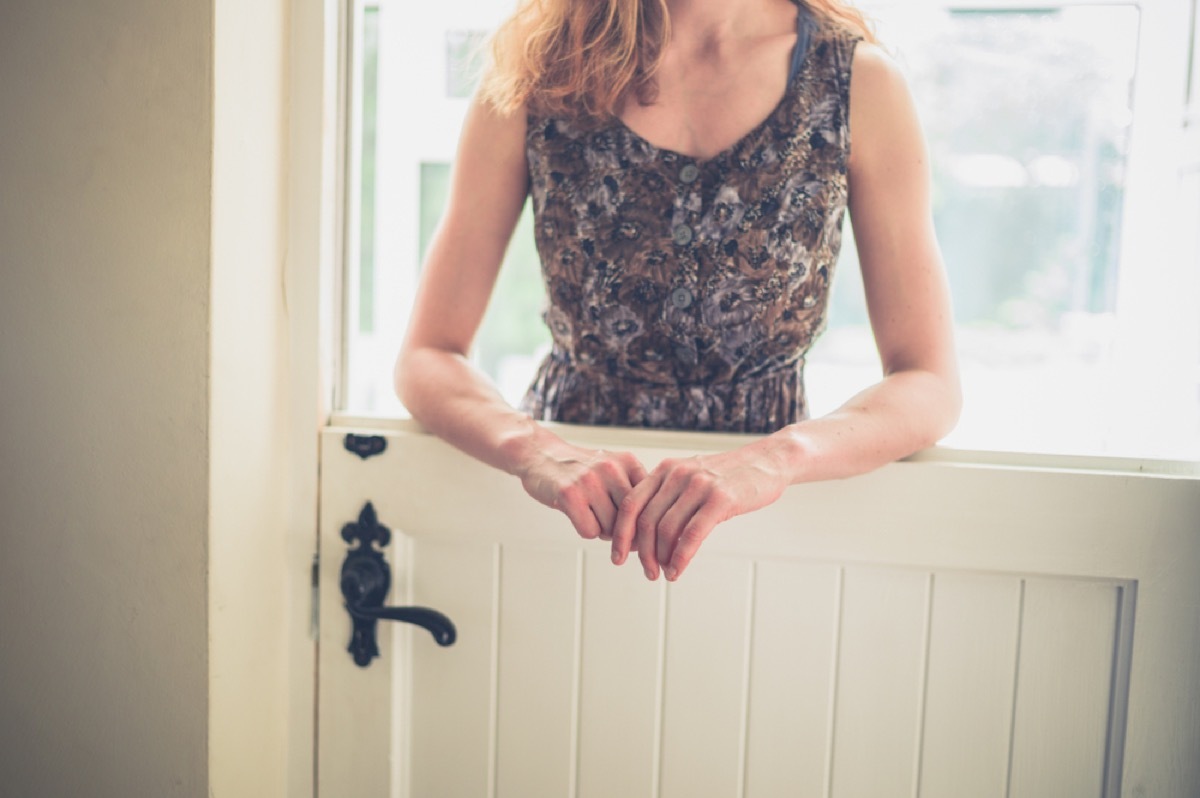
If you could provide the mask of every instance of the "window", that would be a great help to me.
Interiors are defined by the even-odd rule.
[[[935,219],[953,290],[966,399],[963,420],[945,444],[961,448],[1200,460],[1200,254],[1195,210],[1200,201],[1194,126],[1188,139],[1186,108],[1198,90],[1190,50],[1197,23],[1192,9],[1170,2],[1072,2],[1028,6],[1012,2],[928,2],[864,4],[909,79],[922,115],[934,163]],[[354,10],[348,149],[346,280],[346,374],[340,403],[350,414],[402,414],[391,388],[391,365],[406,323],[423,252],[441,211],[459,127],[471,92],[480,43],[507,10],[485,0],[455,0],[424,6],[360,0]],[[475,355],[511,400],[520,396],[549,340],[540,317],[543,289],[527,211],[518,226]],[[834,283],[830,327],[810,356],[806,376],[814,413],[826,412],[878,377],[878,363],[867,320],[850,228]]]

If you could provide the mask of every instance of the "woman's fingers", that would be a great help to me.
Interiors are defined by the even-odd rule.
[[[630,453],[623,453],[625,469],[632,486],[636,486],[646,478],[648,473],[642,463],[635,456]]]
[[[669,582],[677,580],[689,564],[703,542],[714,527],[724,519],[726,514],[719,501],[708,501],[691,517],[676,541],[668,561],[664,568],[664,575]]]
[[[706,498],[693,485],[689,485],[680,494],[657,523],[655,553],[658,564],[665,567],[669,564],[678,540],[691,520],[702,507]],[[670,575],[666,574],[670,580]]]
[[[730,489],[720,472],[712,470],[699,457],[683,460],[666,460],[628,495],[620,508],[614,532],[613,561],[621,564],[630,550],[627,541],[632,539],[647,578],[655,580],[661,571],[669,580],[677,579],[690,562],[702,543],[717,524],[736,513]]]
[[[655,580],[663,572],[670,581],[679,577],[714,526],[737,512],[724,471],[710,469],[702,459],[665,460],[649,475],[632,454],[595,451],[557,461],[549,473],[559,486],[550,505],[564,512],[582,538],[611,541],[613,563],[620,565],[626,562],[631,551],[636,551],[647,579]]]
[[[645,469],[633,455],[628,453],[611,454],[604,453],[605,459],[595,467],[601,481],[603,495],[597,496],[593,509],[601,528],[600,539],[608,542],[612,539],[620,504],[625,497],[645,475]]]
[[[601,533],[601,526],[592,508],[593,500],[578,482],[567,486],[560,491],[553,506],[564,513],[572,523],[580,537],[587,539],[596,539]]]
[[[687,489],[687,469],[676,468],[674,461],[665,461],[654,474],[661,475],[657,483],[657,489],[640,512],[635,524],[638,553],[647,578],[653,580],[657,578],[661,565],[667,562],[666,555],[659,553],[667,551],[673,542],[671,527],[665,523],[671,512],[677,518],[694,509],[694,502],[689,498],[684,500],[683,495]]]
[[[556,461],[552,467],[550,481],[558,484],[547,503],[565,513],[581,538],[611,540],[618,517],[618,505],[633,490],[634,483],[645,477],[645,470],[632,454],[581,450],[578,455]]]
[[[612,561],[618,565],[624,564],[633,546],[637,531],[636,524],[646,504],[656,491],[658,483],[654,474],[644,477],[626,494],[619,504],[618,514],[613,528],[612,547]]]
[[[558,488],[550,492],[554,501],[546,501],[566,513],[582,538],[611,540],[612,561],[619,566],[626,562],[631,551],[636,551],[646,576],[653,581],[663,572],[668,580],[678,579],[714,527],[729,518],[764,506],[776,500],[788,483],[775,458],[747,447],[725,453],[663,460],[649,475],[632,454],[575,449],[564,459],[555,459],[549,472]],[[535,496],[544,495],[545,484],[526,478],[527,489]]]

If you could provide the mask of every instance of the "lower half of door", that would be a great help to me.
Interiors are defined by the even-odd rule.
[[[678,583],[647,582],[635,560],[613,567],[605,543],[578,540],[564,517],[529,500],[516,480],[480,465],[412,427],[397,426],[352,454],[343,428],[325,432],[323,446],[318,755],[319,796],[660,798],[825,797],[1113,798],[1120,795],[1191,798],[1200,793],[1200,489],[1196,480],[1115,473],[1018,469],[929,462],[899,463],[858,479],[791,488],[775,506],[718,526]],[[393,569],[386,605],[434,608],[455,623],[456,640],[446,647],[422,628],[381,621],[374,625],[379,654],[364,667],[347,649],[355,632],[341,587],[346,553],[364,545],[382,553]],[[646,463],[730,444],[725,438],[580,430],[593,445],[634,450]],[[385,534],[348,541],[368,502]]]

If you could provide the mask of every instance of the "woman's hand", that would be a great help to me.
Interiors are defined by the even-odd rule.
[[[631,490],[646,477],[646,470],[631,453],[588,449],[560,441],[539,451],[516,471],[525,489],[534,499],[567,515],[579,535],[586,539],[611,540],[617,517],[617,509]]]
[[[636,549],[648,579],[656,580],[661,567],[666,578],[672,582],[681,575],[713,528],[720,522],[765,506],[777,500],[791,480],[786,457],[765,440],[727,452],[664,461],[629,493],[620,505],[612,540],[612,559],[615,564],[622,565],[631,549]]]

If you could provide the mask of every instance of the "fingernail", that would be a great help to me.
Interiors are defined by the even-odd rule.
[[[667,566],[664,570],[665,577],[669,581],[674,581],[676,577],[677,573],[676,569],[672,566]]]
[[[619,565],[621,561],[621,557],[619,551],[613,550],[611,557],[613,563]]]
[[[654,582],[655,577],[651,570],[645,567],[644,572],[647,579]]]

